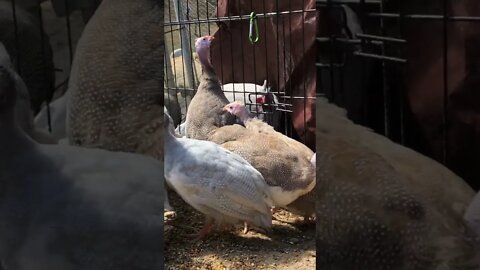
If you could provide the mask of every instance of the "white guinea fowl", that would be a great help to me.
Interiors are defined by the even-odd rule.
[[[161,215],[163,208],[163,170],[162,163],[155,159],[141,155],[59,145],[40,145],[31,140],[18,126],[14,112],[16,93],[13,74],[7,69],[0,67],[0,254],[1,264],[4,269],[49,269],[74,270],[87,269],[92,270],[137,269],[152,270],[163,269],[163,219]]]
[[[246,160],[214,143],[206,141],[175,137],[172,122],[165,109],[165,125],[168,130],[165,137],[165,176],[168,183],[185,201],[197,210],[205,214],[206,218],[203,228],[199,231],[197,239],[202,238],[210,232],[214,223],[223,224],[243,222],[256,227],[265,228],[271,227],[272,219],[270,210],[272,203],[267,190],[267,186],[261,174],[249,164]]]

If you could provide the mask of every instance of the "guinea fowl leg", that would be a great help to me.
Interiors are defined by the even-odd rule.
[[[192,241],[197,241],[202,239],[206,236],[211,233],[212,228],[214,224],[214,220],[212,219],[207,217],[201,230],[196,233],[187,235],[187,237],[194,237],[196,238]]]
[[[244,227],[243,232],[244,234],[249,233],[247,232],[251,229],[253,229],[253,230],[263,234],[266,234],[266,230],[262,229],[262,228],[251,225],[246,222],[244,222]],[[249,228],[250,225],[250,229]]]

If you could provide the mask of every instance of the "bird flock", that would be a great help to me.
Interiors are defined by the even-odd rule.
[[[316,181],[315,174],[314,153],[305,145],[278,132],[271,126],[259,119],[253,117],[241,101],[229,102],[210,62],[210,47],[213,40],[212,36],[202,36],[195,41],[195,48],[202,67],[202,74],[198,89],[188,108],[184,129],[185,136],[176,132],[168,112],[165,107],[166,134],[165,141],[165,178],[169,186],[194,208],[205,215],[204,227],[198,232],[197,239],[205,237],[214,225],[243,223],[245,227],[244,232],[248,231],[248,227],[264,232],[272,227],[272,212],[277,208],[282,208],[304,216],[306,221],[313,218],[315,205],[312,197]],[[297,199],[304,203],[298,205]]]
[[[211,63],[210,50],[214,37],[205,35],[195,40],[195,47],[202,69],[200,84],[189,105],[184,123],[179,123],[164,103],[162,89],[163,46],[159,41],[163,10],[156,0],[103,0],[85,29],[77,46],[67,92],[48,108],[39,106],[37,98],[43,96],[49,101],[50,95],[33,95],[34,84],[17,73],[6,45],[0,42],[0,270],[23,270],[50,269],[54,270],[163,269],[165,211],[177,214],[168,199],[168,191],[177,193],[186,203],[205,216],[203,226],[192,236],[197,240],[207,238],[216,228],[242,224],[245,234],[251,229],[267,235],[272,232],[273,215],[279,208],[301,216],[301,223],[316,222],[317,267],[329,269],[480,269],[480,198],[463,180],[441,164],[349,120],[344,110],[322,98],[316,100],[316,151],[281,133],[262,119],[254,116],[245,105],[246,95],[239,101],[230,92],[236,84],[222,85]],[[257,105],[278,101],[265,82]],[[47,132],[46,118],[52,119],[53,132]]]

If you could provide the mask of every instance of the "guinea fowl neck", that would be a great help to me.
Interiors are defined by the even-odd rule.
[[[210,59],[210,47],[206,47],[204,48],[199,48],[197,51],[198,57],[202,67],[202,75],[207,78],[217,78],[216,74]]]
[[[247,110],[245,109],[247,108],[243,109],[239,112],[237,116],[242,123],[245,124],[247,124],[245,123],[252,119],[249,114]]]

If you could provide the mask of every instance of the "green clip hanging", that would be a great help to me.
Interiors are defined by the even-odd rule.
[[[251,12],[250,16],[249,35],[249,40],[251,44],[254,44],[258,42],[259,41],[259,37],[257,20],[257,16],[255,12]]]

